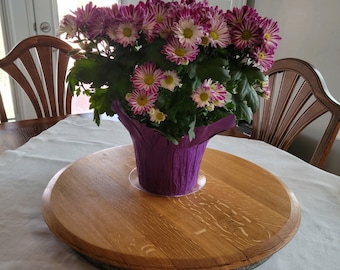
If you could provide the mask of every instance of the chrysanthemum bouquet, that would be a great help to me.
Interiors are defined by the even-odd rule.
[[[176,143],[182,136],[189,135],[190,139],[194,138],[194,128],[214,122],[230,114],[235,114],[237,120],[243,119],[249,122],[258,106],[259,97],[268,98],[270,94],[266,77],[263,73],[271,67],[275,50],[280,39],[277,23],[271,19],[260,17],[256,11],[248,6],[225,11],[208,5],[206,1],[185,0],[168,2],[160,0],[147,0],[136,5],[122,6],[115,4],[110,7],[96,7],[91,2],[84,7],[78,9],[63,18],[60,27],[61,33],[66,33],[67,38],[77,43],[80,49],[74,51],[84,56],[76,61],[68,76],[68,81],[75,94],[85,93],[90,96],[90,107],[94,109],[95,120],[99,124],[99,115],[103,113],[113,116],[112,103],[116,99],[130,117],[161,132],[170,140]]]

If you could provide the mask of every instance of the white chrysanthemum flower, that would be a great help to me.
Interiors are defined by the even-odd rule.
[[[174,91],[174,88],[180,84],[180,79],[175,71],[165,71],[164,73],[166,77],[161,81],[161,85],[162,87],[171,91]]]

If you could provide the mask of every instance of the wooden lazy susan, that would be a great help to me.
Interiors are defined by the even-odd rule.
[[[132,146],[122,146],[108,149],[83,157],[58,173],[49,183],[42,197],[42,209],[45,220],[51,231],[73,249],[94,261],[121,268],[134,269],[250,269],[265,260],[287,244],[297,231],[300,221],[300,208],[295,197],[282,182],[269,172],[250,162],[235,156],[212,149],[206,149],[200,169],[206,177],[206,184],[198,191],[189,195],[178,197],[165,197],[153,195],[139,189],[130,183],[129,175],[135,166],[134,155]]]

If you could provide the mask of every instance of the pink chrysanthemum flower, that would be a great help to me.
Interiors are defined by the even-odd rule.
[[[162,53],[166,55],[166,58],[170,61],[175,63],[178,65],[186,65],[191,61],[195,60],[199,52],[199,50],[197,46],[186,46],[180,43],[178,39],[174,38],[173,38],[169,40],[169,41],[163,48]]]
[[[260,82],[258,81],[255,82],[253,86],[253,87],[258,94],[263,98],[265,99],[269,99],[271,93],[269,85],[269,76],[265,76],[265,80]]]
[[[159,2],[154,3],[150,3],[150,5],[148,5],[148,12],[152,14],[154,14],[156,23],[159,24],[163,22],[167,17],[167,12],[168,5],[167,3],[158,1]]]
[[[77,28],[76,18],[74,16],[70,15],[65,15],[61,22],[59,29],[59,33],[61,34],[66,33],[66,37],[67,39],[75,37],[76,34],[78,29]]]
[[[226,13],[221,9],[217,6],[210,6],[203,8],[201,11],[201,16],[203,19],[204,17],[206,21],[209,22],[209,19],[214,19],[220,21],[225,21],[226,23]]]
[[[161,22],[162,23],[156,24],[155,28],[155,32],[158,33],[161,38],[166,39],[171,35],[173,34],[172,27],[173,23],[173,19],[171,18],[166,18],[166,19]]]
[[[180,84],[180,79],[177,74],[176,71],[166,71],[164,72],[165,78],[161,80],[161,85],[162,87],[171,91],[174,91],[174,88]]]
[[[277,48],[279,40],[281,40],[281,38],[279,35],[279,28],[276,22],[271,19],[268,19],[266,18],[262,20],[261,25],[263,29],[263,31],[264,45],[266,50],[274,50]]]
[[[230,44],[231,40],[227,24],[223,21],[212,19],[211,22],[211,27],[209,30],[210,43],[212,47],[219,47],[224,48],[228,46]]]
[[[132,4],[130,5],[124,5],[120,7],[119,14],[119,19],[123,20],[123,21],[132,23],[134,25],[138,28],[142,25],[143,18],[144,16],[144,12],[142,7],[138,5],[135,8]]]
[[[94,39],[95,38],[98,36],[103,35],[106,31],[106,24],[108,15],[107,12],[107,8],[103,8],[99,7],[100,8],[97,8],[98,13],[97,11],[89,20],[88,23],[88,29],[87,33],[89,37]]]
[[[138,31],[134,25],[130,22],[122,22],[112,31],[113,32],[109,31],[108,32],[109,37],[116,41],[118,43],[126,47],[129,45],[133,46],[138,38],[139,38]]]
[[[266,76],[266,78],[264,82],[263,80],[262,87],[263,92],[262,97],[265,99],[269,99],[271,95],[271,90],[269,84],[269,76]]]
[[[211,89],[211,100],[214,101],[225,101],[227,94],[226,88],[221,84],[218,82],[212,82],[212,80],[210,79],[203,81],[203,87],[207,87]]]
[[[117,26],[113,24],[109,26],[106,30],[106,35],[114,41],[116,41],[116,28]]]
[[[209,105],[211,100],[212,92],[210,88],[202,84],[197,90],[192,93],[191,97],[194,102],[196,102],[198,108],[201,108]]]
[[[256,63],[256,64],[262,72],[264,72],[271,68],[274,62],[274,58],[273,51],[268,51],[263,48],[257,48],[254,52],[254,56]]]
[[[199,44],[205,47],[209,46],[210,42],[210,37],[209,33],[204,33],[203,37],[201,39],[201,44]]]
[[[153,107],[155,102],[156,102],[158,95],[157,93],[149,91],[146,91],[142,89],[134,89],[133,92],[126,97],[128,102],[128,104],[131,108],[132,112],[136,115],[142,115],[144,111],[145,112],[149,112],[152,107]]]
[[[150,13],[144,17],[142,25],[142,29],[143,33],[148,41],[150,42],[155,38],[157,34],[155,31],[155,27],[156,23],[155,19],[155,15]]]
[[[160,69],[156,69],[156,65],[154,63],[148,62],[143,65],[136,67],[136,68],[133,73],[131,80],[135,88],[151,92],[157,92],[159,87],[161,86],[161,82],[165,77],[166,75]]]
[[[195,25],[194,21],[190,18],[186,18],[184,19],[180,19],[178,23],[174,22],[173,32],[174,30],[175,35],[179,40],[179,42],[186,46],[187,45],[194,45],[199,44],[201,43],[201,39],[203,35],[203,30],[201,26],[199,25]]]
[[[260,17],[259,16],[255,9],[252,8],[247,5],[244,6],[240,8],[235,7],[231,10],[227,10],[226,16],[227,22],[229,25],[236,26],[241,23],[242,23],[244,19],[251,20],[256,20]]]
[[[106,7],[106,18],[108,25],[110,25],[115,22],[118,21],[118,17],[120,16],[120,10],[121,6],[117,4],[114,4],[110,7]]]
[[[191,1],[182,1],[178,6],[174,5],[171,11],[169,12],[170,16],[174,16],[178,18],[180,20],[188,18],[193,19],[195,24],[199,24],[198,23],[203,15],[202,11],[206,8],[207,4],[207,1],[201,2],[193,1],[189,0]],[[171,2],[176,4],[176,1]],[[170,13],[172,12],[173,14]]]
[[[223,107],[228,103],[232,102],[232,94],[230,92],[226,91],[224,100],[221,100],[213,99],[212,102],[213,103],[215,107]]]
[[[255,21],[245,20],[243,20],[243,22],[239,24],[234,28],[232,38],[232,42],[235,46],[236,49],[241,50],[245,49],[246,48],[250,48],[253,46],[258,44],[261,36],[262,34],[262,30],[259,26]]]
[[[160,124],[161,122],[165,121],[165,120],[167,116],[167,115],[160,111],[159,109],[151,108],[148,113],[149,113],[150,119],[150,121]]]
[[[91,3],[90,1],[85,7],[77,8],[77,10],[72,13],[75,15],[78,27],[85,30],[86,28],[87,30],[88,26],[90,20],[99,16],[100,16],[97,6],[93,5],[92,1]]]

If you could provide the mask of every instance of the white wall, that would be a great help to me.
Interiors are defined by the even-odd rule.
[[[288,57],[294,57],[304,59],[313,65],[322,73],[330,92],[340,102],[340,88],[339,84],[340,70],[340,33],[339,29],[340,23],[340,0],[327,0],[323,1],[317,0],[255,0],[255,8],[261,16],[265,16],[270,17],[278,21],[282,38],[275,57],[277,59]],[[309,147],[309,142],[321,132],[322,120],[308,128],[306,132],[300,138],[299,143],[294,145],[293,152],[303,158],[308,154]],[[340,175],[340,140],[336,140],[326,166],[326,170]]]

